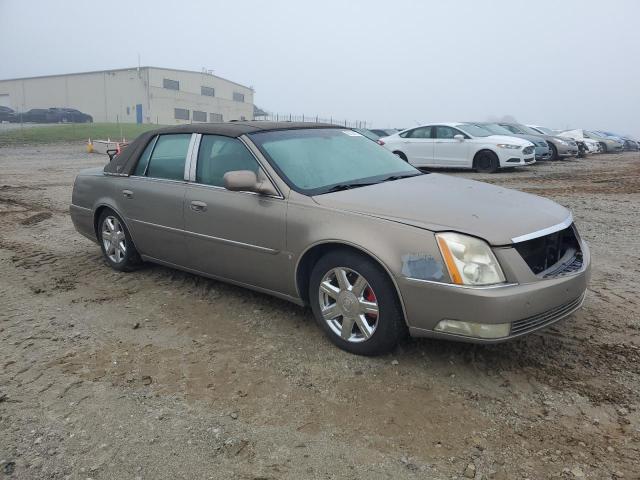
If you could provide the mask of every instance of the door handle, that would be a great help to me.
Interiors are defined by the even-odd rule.
[[[130,190],[123,190],[122,193],[125,198],[133,198],[133,192]]]
[[[191,201],[190,203],[192,211],[193,210],[199,212],[206,211],[207,207],[207,203],[200,201]]]

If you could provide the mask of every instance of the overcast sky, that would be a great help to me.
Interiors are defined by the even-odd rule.
[[[224,77],[255,88],[255,104],[271,112],[315,115],[372,122],[375,127],[406,127],[431,121],[481,120],[510,115],[525,123],[539,124],[553,128],[583,128],[602,129],[640,136],[640,0],[546,1],[402,1],[326,0],[310,2],[277,0],[261,1],[162,1],[0,0],[0,78],[8,78],[136,66],[139,53],[143,65],[195,70],[205,67]]]

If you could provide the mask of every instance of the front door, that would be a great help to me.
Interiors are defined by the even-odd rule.
[[[230,191],[224,188],[224,174],[229,171],[246,170],[254,171],[259,176],[264,174],[255,158],[239,139],[213,135],[203,135],[200,141],[194,181],[187,186],[185,201],[185,226],[189,268],[213,276],[278,292],[284,292],[288,284],[287,271],[288,261],[284,252],[285,242],[286,200],[279,196],[260,195],[255,193]]]
[[[402,149],[407,156],[408,160],[412,165],[420,167],[433,165],[433,140],[431,137],[431,127],[419,127],[407,132],[403,138],[403,144]]]
[[[471,167],[471,162],[468,158],[469,145],[467,141],[467,136],[460,131],[452,127],[439,125],[434,127],[435,132],[434,147],[434,162],[440,166],[451,167]],[[462,140],[454,138],[457,134],[466,137]]]
[[[115,192],[121,199],[122,210],[128,222],[135,245],[141,255],[176,265],[185,265],[184,211],[184,199],[186,187],[185,174],[185,164],[192,140],[195,136],[188,134],[169,134],[156,136],[147,146],[139,160],[133,175],[118,183],[120,192]]]

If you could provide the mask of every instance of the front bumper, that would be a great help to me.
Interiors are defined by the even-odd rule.
[[[499,159],[501,167],[511,167],[521,165],[529,165],[535,163],[536,159],[535,152],[528,154],[524,154],[522,151],[514,150],[511,151],[507,150],[499,153]]]
[[[579,308],[582,304],[590,277],[590,253],[587,245],[582,242],[583,262],[582,269],[573,274],[547,279],[488,287],[467,287],[402,277],[397,280],[404,304],[407,322],[412,336],[440,338],[475,343],[498,343],[522,336],[546,327],[566,317]],[[498,338],[486,339],[440,332],[433,330],[441,320],[453,320],[486,324],[512,323],[509,335]]]
[[[551,159],[551,153],[549,148],[548,147],[536,146],[535,151],[535,160],[538,161],[545,161]]]
[[[559,157],[564,157],[577,156],[579,152],[578,145],[574,146],[556,145]]]

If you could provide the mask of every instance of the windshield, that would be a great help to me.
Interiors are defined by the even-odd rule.
[[[519,124],[516,127],[516,128],[526,134],[535,135],[540,135],[540,132],[537,131],[525,125]]]
[[[550,129],[549,128],[541,127],[537,126],[539,127],[535,127],[535,130],[537,130],[544,134],[549,135],[557,135],[557,133]]]
[[[309,195],[326,193],[338,186],[353,184],[376,183],[393,176],[414,176],[422,173],[386,149],[354,131],[334,128],[328,129],[302,129],[253,133],[249,135],[252,140],[288,184],[297,191]]]
[[[370,139],[374,141],[376,141],[380,138],[382,138],[377,134],[372,131],[365,129],[355,128],[353,130]]]
[[[490,132],[495,135],[501,135],[512,136],[513,132],[497,124],[479,124],[478,126]]]
[[[485,137],[493,135],[493,133],[483,127],[473,124],[459,124],[455,126],[462,130],[466,133],[474,137]]]

